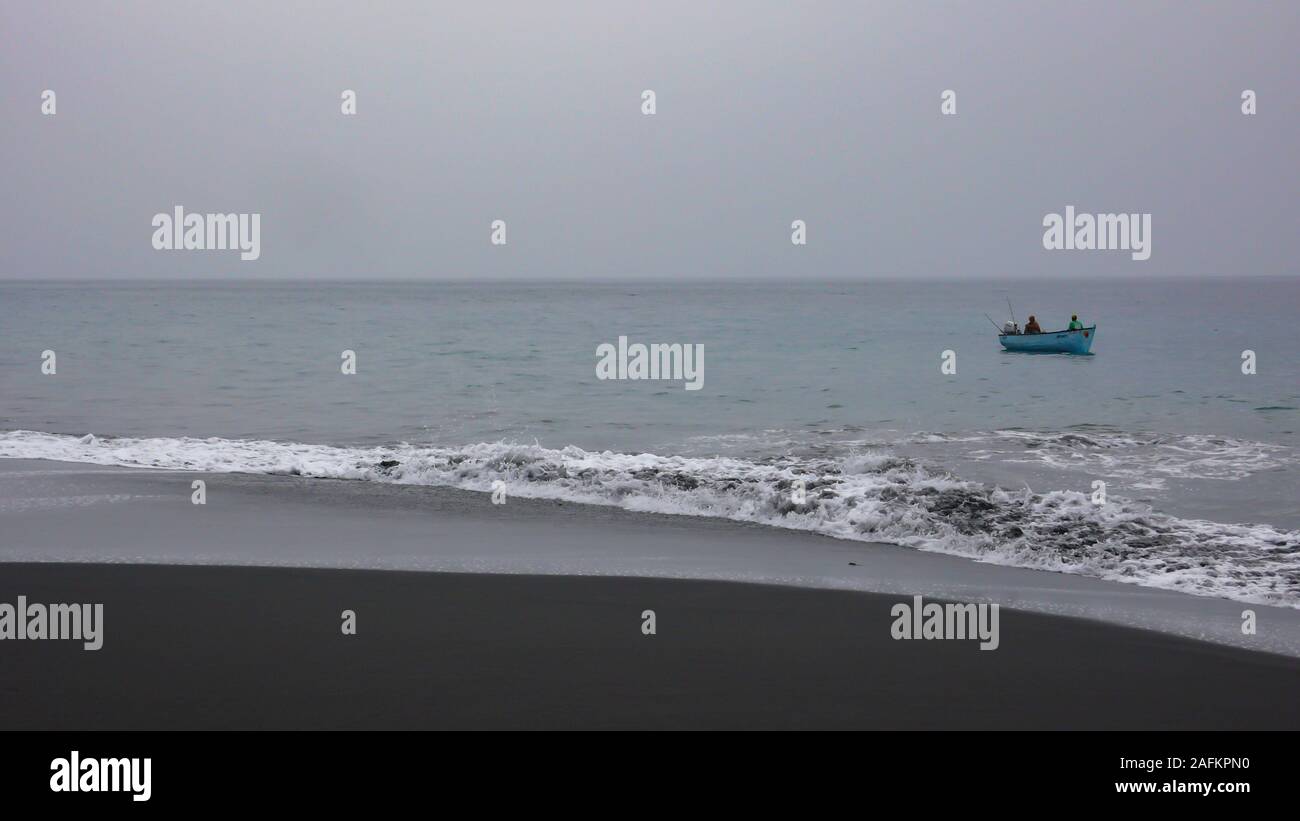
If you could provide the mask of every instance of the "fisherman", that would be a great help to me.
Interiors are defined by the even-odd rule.
[[[1042,332],[1041,328],[1037,322],[1035,315],[1030,315],[1027,323],[1024,329],[1024,334],[1041,334]]]
[[[1077,314],[1073,314],[1070,322],[1068,328],[1070,330],[1078,330],[1084,327],[1082,323],[1078,319]]]

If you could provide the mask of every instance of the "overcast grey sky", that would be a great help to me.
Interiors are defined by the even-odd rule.
[[[655,278],[804,277],[824,278],[1250,274],[1296,274],[1300,176],[1300,3],[1007,3],[613,2],[399,3],[388,2],[50,3],[0,1],[0,150],[5,170],[0,212],[0,278],[185,277]],[[1145,263],[1121,253],[1043,251],[1042,217],[1070,205],[1089,212],[1151,212],[1154,253]],[[179,204],[192,211],[260,212],[262,258],[243,263],[236,252],[155,252],[151,218]],[[1239,94],[1248,87],[1258,93],[1258,115],[1242,116]],[[489,223],[508,220],[508,246],[489,244]],[[794,218],[808,222],[808,246],[789,243]],[[341,90],[358,92],[357,116],[340,114]],[[940,92],[957,91],[957,116],[940,115]],[[642,89],[657,92],[657,115],[640,114]],[[57,92],[57,115],[41,116],[41,91]]]

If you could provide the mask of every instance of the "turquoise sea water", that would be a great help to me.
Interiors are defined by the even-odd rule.
[[[1075,572],[1128,575],[1228,595],[1207,571],[1217,562],[1255,596],[1300,597],[1300,360],[1296,357],[1300,281],[1226,278],[1190,281],[1109,282],[604,284],[326,283],[0,283],[0,432],[0,455],[246,470],[469,486],[501,477],[522,492],[816,529],[847,538],[878,538]],[[632,341],[704,345],[703,389],[688,392],[681,381],[599,381],[596,349],[622,336]],[[1064,327],[1073,311],[1099,331],[1091,357],[1003,353],[984,314],[1004,320],[1009,296],[1022,323],[1033,312],[1045,329]],[[1137,533],[1081,507],[1098,481],[1146,524]],[[790,508],[788,481],[802,476],[827,478],[811,504]],[[1097,529],[1080,542],[1064,536],[1070,513]],[[387,448],[402,455],[397,466],[376,473],[368,461]],[[57,375],[41,374],[44,350],[57,354]],[[356,352],[357,374],[340,373],[344,350]],[[1258,373],[1242,374],[1242,351],[1255,351]],[[956,374],[940,372],[945,349],[956,353]]]

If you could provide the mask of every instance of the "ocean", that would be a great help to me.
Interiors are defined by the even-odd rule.
[[[1239,600],[1300,607],[1300,362],[1296,356],[1300,280],[1221,277],[1201,280],[1114,281],[622,283],[300,282],[0,282],[0,457],[434,485],[751,522]],[[684,380],[599,380],[599,346],[641,342],[704,346],[699,390],[687,390]],[[1033,312],[1046,330],[1065,327],[1072,312],[1098,328],[1092,357],[1003,353],[984,313],[1005,320],[1009,298],[1021,323]],[[1255,373],[1243,373],[1243,351],[1254,351]],[[55,374],[42,372],[45,351],[54,351]],[[343,373],[344,351],[354,353],[355,373]],[[956,373],[941,371],[946,351]]]

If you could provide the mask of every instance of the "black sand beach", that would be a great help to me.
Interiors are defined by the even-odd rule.
[[[889,635],[891,596],[701,581],[270,568],[24,564],[0,569],[0,598],[11,601],[20,591],[34,601],[103,601],[106,615],[104,649],[88,653],[76,642],[11,641],[0,644],[0,726],[8,729],[285,728],[1230,728],[1295,729],[1300,726],[1300,661],[1086,621],[1003,610],[1001,647],[992,653],[961,641],[893,641]],[[657,635],[642,635],[640,613],[649,607],[657,613]],[[357,635],[341,635],[340,611],[357,612]]]
[[[1242,636],[1239,603],[757,526],[524,499],[493,506],[485,493],[291,477],[142,470],[7,459],[0,463],[0,601],[103,603],[103,648],[89,652],[77,641],[0,640],[0,728],[99,729],[206,728],[975,728],[1016,729],[1300,728],[1297,611],[1258,605],[1259,634]],[[976,641],[894,640],[890,607],[912,598],[1001,603],[999,647],[983,652]],[[207,480],[207,505],[191,505],[191,481]],[[342,635],[342,611],[356,611],[357,635]],[[656,634],[641,633],[644,610],[655,610]]]

